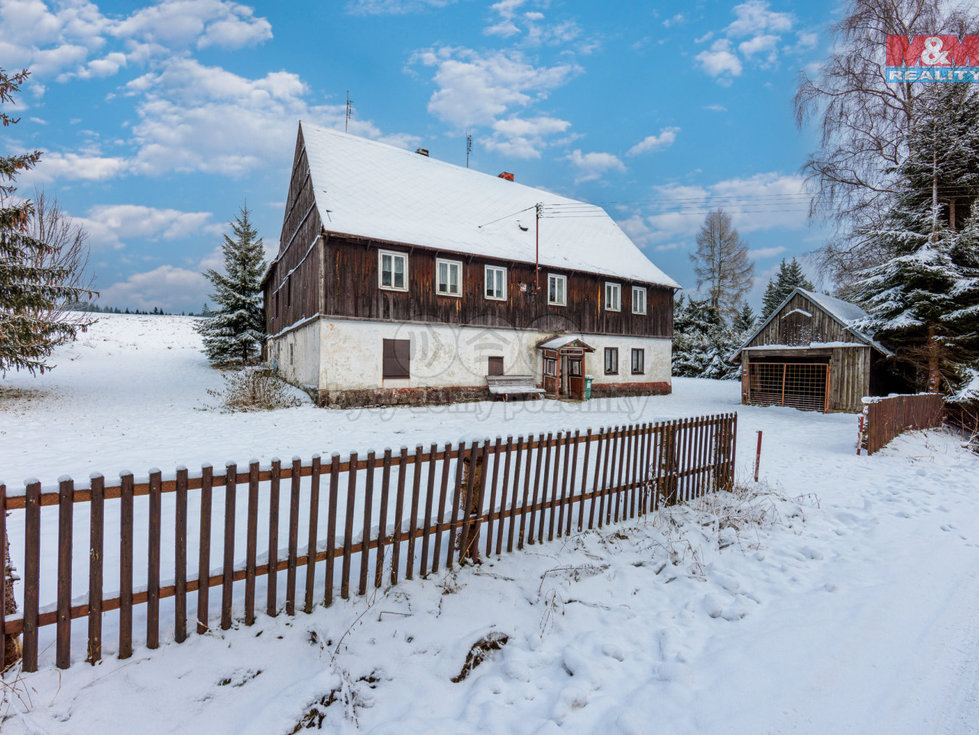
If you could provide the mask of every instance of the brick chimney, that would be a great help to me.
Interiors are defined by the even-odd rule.
[[[515,175],[510,172],[504,171],[498,174],[498,178],[500,178],[509,181],[515,181]]]

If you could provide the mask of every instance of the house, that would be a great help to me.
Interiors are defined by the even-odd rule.
[[[512,175],[496,177],[436,160],[421,148],[414,152],[308,124],[300,124],[279,249],[263,280],[268,337],[267,354],[286,380],[311,390],[321,404],[345,406],[483,399],[488,396],[486,375],[529,375],[540,388],[548,377],[552,395],[581,397],[585,374],[594,375],[594,396],[669,393],[673,295],[678,285],[649,261],[603,209],[520,184]],[[575,335],[580,346],[539,349],[561,335]]]
[[[482,399],[488,396],[486,375],[527,375],[556,396],[581,397],[586,374],[594,376],[593,396],[669,393],[675,282],[653,265],[602,209],[501,178],[435,160],[422,149],[414,152],[308,124],[300,124],[278,253],[263,279],[268,340],[265,353],[286,380],[309,389],[322,404],[345,406]],[[562,335],[574,335],[578,342],[553,349],[539,347]]]
[[[876,394],[881,379],[879,367],[881,359],[891,355],[890,351],[853,325],[868,315],[858,306],[827,295],[796,288],[754,332],[741,346],[731,359],[742,364],[742,403],[750,405],[781,405],[824,412],[858,412],[862,410],[862,397]]]

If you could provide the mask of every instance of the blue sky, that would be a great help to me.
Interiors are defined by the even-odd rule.
[[[433,157],[465,165],[465,132],[473,134],[472,167],[487,173],[514,172],[518,181],[603,205],[655,263],[686,287],[696,286],[689,255],[707,209],[723,205],[752,249],[758,281],[751,299],[757,307],[765,281],[782,257],[801,256],[821,244],[825,229],[809,224],[800,166],[816,143],[814,131],[796,129],[791,104],[799,73],[825,57],[836,4],[781,0],[742,2],[595,2],[591,0],[364,0],[243,4],[214,0],[172,0],[151,4],[0,0],[0,68],[31,68],[32,76],[9,111],[23,120],[0,135],[0,151],[43,150],[43,163],[19,182],[23,196],[40,186],[83,224],[91,236],[93,270],[104,304],[197,311],[207,296],[201,268],[220,265],[217,249],[228,222],[246,200],[270,254],[276,251],[298,120],[342,128],[347,90],[355,105],[350,132],[408,147],[427,146]]]

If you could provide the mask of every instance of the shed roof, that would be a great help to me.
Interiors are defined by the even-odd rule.
[[[656,266],[640,250],[602,208],[458,166],[383,143],[306,123],[301,125],[316,201],[324,228],[329,232],[529,263],[535,262],[535,204],[544,203],[546,212],[540,223],[540,264],[544,266],[590,272],[674,288],[679,285]]]

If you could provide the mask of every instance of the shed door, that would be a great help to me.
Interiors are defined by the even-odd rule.
[[[830,367],[827,363],[749,362],[749,372],[747,384],[747,403],[754,405],[767,405],[788,406],[802,410],[827,411]]]

